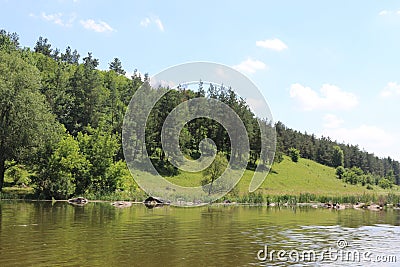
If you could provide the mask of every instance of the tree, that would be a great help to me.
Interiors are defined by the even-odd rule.
[[[114,71],[119,74],[124,75],[126,74],[125,70],[123,70],[121,61],[117,58],[113,58],[115,59],[110,63],[109,64],[109,69]]]
[[[71,135],[67,134],[60,141],[56,146],[54,152],[38,167],[37,175],[34,179],[36,186],[37,193],[46,198],[66,199],[75,193],[77,180],[88,176],[90,167],[90,163],[82,153],[77,142]]]
[[[338,179],[342,179],[346,171],[343,166],[340,166],[336,168],[336,174],[338,178]]]
[[[66,93],[71,96],[72,105],[68,108],[69,112],[68,120],[65,124],[68,131],[75,136],[79,132],[89,125],[96,127],[105,111],[104,108],[105,101],[108,96],[108,92],[103,86],[103,80],[101,74],[95,69],[99,64],[98,59],[94,59],[89,52],[87,57],[83,58],[83,63],[77,67],[69,82],[69,86],[66,90]]]
[[[300,151],[298,149],[294,148],[290,148],[289,151],[289,155],[293,162],[298,162],[300,157]]]
[[[106,192],[113,192],[118,187],[119,182],[114,175],[110,175],[109,168],[113,165],[115,156],[119,148],[119,145],[115,135],[111,134],[111,131],[104,126],[104,122],[96,129],[89,127],[85,130],[88,132],[83,134],[79,131],[77,138],[80,150],[86,158],[90,164],[89,175],[76,178],[77,193],[84,193],[88,191],[105,193]]]
[[[6,160],[18,160],[27,159],[27,155],[34,155],[40,146],[45,145],[49,142],[51,135],[57,131],[57,126],[54,115],[51,114],[44,97],[39,91],[40,85],[40,75],[37,69],[27,63],[20,57],[18,52],[8,53],[0,51],[0,191],[3,185],[5,172],[6,168],[5,164]]]
[[[382,178],[384,179],[379,180],[378,184],[381,188],[386,189],[387,189],[392,187],[392,181],[388,180],[390,179]]]
[[[344,153],[342,149],[338,146],[334,146],[333,148],[332,159],[332,166],[336,168],[336,167],[343,166],[344,166]]]
[[[47,56],[51,56],[52,49],[51,48],[51,44],[49,43],[47,38],[39,37],[39,39],[36,43],[35,48],[34,46],[34,51],[38,53],[41,53]]]
[[[78,64],[79,62],[80,55],[78,53],[76,49],[71,53],[71,49],[69,45],[66,49],[65,53],[61,53],[61,60],[67,63],[72,64]]]
[[[204,188],[208,187],[208,194],[211,195],[214,181],[222,175],[226,168],[228,164],[228,162],[225,156],[225,155],[220,152],[218,152],[214,160],[209,167],[204,170],[203,173],[204,179],[202,180],[202,184]]]
[[[0,50],[8,51],[12,51],[16,50],[19,46],[19,36],[15,33],[7,33],[4,29],[0,30]]]

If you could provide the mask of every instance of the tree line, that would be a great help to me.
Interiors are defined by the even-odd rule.
[[[27,168],[30,174],[29,184],[34,187],[38,196],[45,197],[65,198],[75,194],[86,194],[96,192],[107,193],[122,190],[136,190],[137,186],[134,182],[127,168],[122,148],[122,128],[125,113],[132,97],[141,85],[149,81],[148,73],[141,76],[137,70],[128,78],[120,60],[115,57],[109,64],[109,70],[98,70],[99,61],[90,53],[83,57],[69,46],[62,52],[57,48],[53,48],[48,39],[40,36],[33,49],[20,46],[18,34],[0,30],[0,190],[3,186],[6,172],[15,174],[18,168]],[[179,86],[175,89],[165,88],[157,88],[168,92],[152,108],[146,128],[145,144],[135,144],[137,150],[146,147],[146,151],[160,172],[167,175],[175,175],[180,171],[170,163],[161,145],[161,133],[164,120],[175,107],[186,100],[202,97],[214,98],[228,105],[237,113],[245,126],[249,137],[250,149],[249,169],[254,169],[257,164],[272,165],[265,156],[260,155],[261,148],[260,126],[277,130],[277,147],[275,160],[279,161],[283,155],[293,153],[292,148],[297,149],[301,157],[314,160],[322,164],[335,167],[342,166],[346,168],[359,167],[363,172],[390,178],[396,185],[400,183],[399,163],[389,158],[379,158],[370,153],[360,150],[358,146],[341,144],[324,137],[320,138],[290,129],[280,122],[274,124],[265,117],[260,121],[250,109],[245,100],[236,94],[232,88],[221,85],[205,84],[200,81],[196,90]],[[180,133],[179,142],[182,151],[186,156],[195,159],[208,150],[199,146],[205,137],[212,139],[221,153],[227,158],[241,156],[231,153],[229,135],[219,123],[207,118],[198,118],[187,123]],[[265,148],[270,154],[273,150],[273,144],[267,143]],[[334,153],[343,153],[343,164],[337,162],[339,156]]]
[[[318,138],[313,134],[302,133],[287,127],[281,121],[275,124],[277,136],[277,157],[282,154],[293,155],[293,149],[296,149],[301,157],[312,160],[324,165],[337,168],[342,167],[349,172],[346,173],[351,177],[349,184],[374,184],[378,185],[380,180],[385,179],[381,184],[390,182],[392,184],[400,185],[400,163],[390,157],[381,158],[371,153],[359,148],[359,145],[346,144],[331,140],[329,137],[323,137]],[[387,187],[385,184],[383,187]]]

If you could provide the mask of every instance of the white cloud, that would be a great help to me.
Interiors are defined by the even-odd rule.
[[[53,23],[57,24],[61,26],[64,26],[64,23],[61,18],[62,18],[62,13],[50,14],[46,14],[44,11],[43,13],[42,11],[41,16],[44,20],[55,22]]]
[[[341,119],[336,116],[337,115],[331,114],[326,114],[323,119],[324,121],[324,128],[332,129],[333,128],[337,128],[344,123],[344,120]]]
[[[274,39],[270,39],[258,41],[256,41],[256,46],[273,50],[277,51],[281,51],[287,49],[288,47],[284,42],[279,39],[275,38]]]
[[[400,96],[400,84],[397,84],[397,82],[389,82],[381,92],[380,95],[383,98],[387,98],[395,96]]]
[[[148,27],[149,25],[154,23],[159,30],[163,32],[165,31],[164,26],[161,20],[157,17],[147,17],[140,21],[140,26],[144,27]]]
[[[400,10],[383,10],[379,12],[378,15],[381,16],[385,16],[394,14],[395,15],[400,15]]]
[[[141,21],[140,24],[141,26],[146,27],[150,24],[151,21],[149,21],[151,20],[147,17]]]
[[[160,31],[164,32],[164,27],[160,19],[158,18],[154,21],[155,23],[159,29]]]
[[[68,16],[66,16],[62,13],[61,12],[52,14],[47,14],[44,12],[40,12],[42,13],[38,16],[33,13],[30,13],[29,16],[35,18],[40,18],[43,20],[54,23],[55,24],[64,27],[70,27],[72,26],[75,19],[76,19],[76,15],[75,14],[71,14]]]
[[[268,68],[264,62],[258,60],[254,60],[249,58],[249,59],[246,60],[237,65],[235,65],[232,67],[239,71],[249,73],[253,73],[259,70],[261,70],[268,69]]]
[[[110,26],[110,25],[105,22],[100,20],[101,21],[96,22],[92,19],[89,19],[85,20],[81,20],[80,22],[82,26],[86,29],[95,31],[96,32],[111,32],[115,30]]]
[[[290,97],[296,99],[298,103],[300,108],[307,111],[316,110],[347,110],[352,108],[358,105],[358,100],[356,95],[352,93],[343,91],[338,87],[334,85],[327,84],[323,84],[320,90],[320,93],[313,90],[300,84],[296,83],[291,85],[290,90]]]
[[[388,15],[392,12],[387,10],[383,10],[379,12],[379,15],[382,16]]]

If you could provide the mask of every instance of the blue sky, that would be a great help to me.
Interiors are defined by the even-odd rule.
[[[183,1],[103,1],[85,0],[23,1],[0,0],[0,27],[20,35],[21,46],[33,47],[40,36],[47,37],[52,45],[63,50],[69,45],[83,56],[89,51],[100,60],[100,68],[107,69],[110,61],[115,57],[120,58],[126,71],[131,72],[136,68],[141,72],[153,75],[170,66],[190,61],[211,61],[234,67],[247,75],[260,89],[269,103],[275,121],[280,120],[290,127],[301,131],[330,137],[341,142],[355,144],[379,156],[388,156],[400,160],[400,126],[398,118],[400,111],[400,34],[400,2],[371,0],[353,1]]]

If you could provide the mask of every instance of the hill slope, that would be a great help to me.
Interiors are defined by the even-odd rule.
[[[391,190],[384,190],[377,186],[373,186],[373,190],[369,190],[364,186],[347,184],[336,178],[335,169],[307,159],[301,159],[296,163],[292,162],[289,157],[284,156],[284,160],[280,163],[275,163],[272,169],[261,186],[257,191],[261,192],[265,195],[298,195],[301,193],[308,193],[317,195],[332,196],[351,195],[372,194],[385,194],[389,192],[400,193],[398,186],[394,186]],[[184,186],[199,186],[202,178],[202,173],[186,173],[184,172],[176,176],[167,178],[171,182]],[[248,189],[253,173],[252,171],[246,170],[243,177],[238,184],[239,194],[243,195],[247,193]]]

